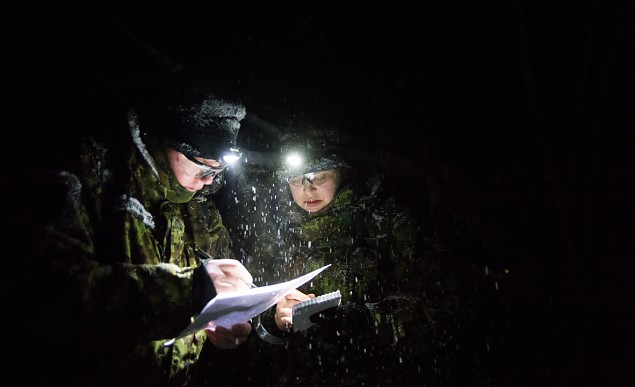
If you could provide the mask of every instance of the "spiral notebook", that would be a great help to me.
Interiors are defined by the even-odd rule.
[[[314,314],[322,311],[326,309],[340,305],[341,301],[341,295],[339,289],[337,291],[325,294],[293,305],[292,310],[292,314],[293,330],[297,332],[305,330],[314,325],[316,323],[310,322],[310,317]]]

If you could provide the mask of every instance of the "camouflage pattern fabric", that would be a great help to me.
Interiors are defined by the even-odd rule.
[[[47,270],[60,286],[50,287],[53,315],[49,322],[51,329],[67,333],[54,339],[57,345],[65,346],[72,364],[60,364],[61,369],[57,370],[64,382],[74,380],[83,385],[184,385],[207,339],[204,332],[186,337],[169,346],[162,345],[175,336],[190,323],[192,315],[191,305],[194,269],[198,266],[194,250],[198,247],[214,257],[231,258],[230,239],[213,202],[207,196],[180,191],[170,176],[168,163],[164,148],[150,144],[149,150],[157,165],[150,166],[132,143],[127,158],[119,154],[111,154],[94,142],[85,142],[78,170],[74,173],[62,172],[57,177],[67,193],[62,214],[48,225],[42,244],[37,250],[34,262]]]
[[[421,383],[425,372],[431,372],[439,349],[449,345],[452,337],[451,321],[457,311],[457,295],[453,277],[443,268],[444,248],[439,239],[392,200],[382,196],[380,179],[370,179],[365,186],[350,185],[341,189],[328,207],[316,213],[307,213],[291,201],[281,204],[280,229],[274,232],[261,232],[247,267],[264,283],[274,283],[293,278],[328,264],[333,265],[299,290],[317,295],[340,290],[343,304],[335,315],[305,332],[295,333],[283,350],[263,347],[261,353],[273,352],[277,355],[262,355],[270,361],[275,356],[282,358],[271,373],[275,385],[389,385],[393,383]],[[274,333],[276,327],[271,322],[265,325]]]

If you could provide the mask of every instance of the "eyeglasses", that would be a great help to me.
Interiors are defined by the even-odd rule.
[[[208,177],[214,177],[218,175],[224,171],[229,165],[235,163],[242,155],[238,149],[234,148],[230,148],[227,152],[223,153],[218,159],[221,164],[220,166],[214,167],[210,165],[204,164],[199,161],[192,156],[184,153],[183,154],[186,158],[198,166],[201,170],[196,174],[196,178],[200,179],[204,179]]]
[[[229,164],[221,164],[221,166],[216,167],[205,164],[197,160],[193,157],[189,155],[184,155],[187,159],[194,163],[198,166],[200,170],[194,177],[201,179],[209,177],[213,177],[223,172],[228,165]]]
[[[330,180],[333,176],[332,172],[328,171],[320,171],[322,172],[310,173],[302,175],[295,176],[288,179],[289,184],[295,187],[299,187],[303,185],[305,181],[307,181],[314,186],[318,186],[323,184]]]
[[[183,154],[186,158],[198,166],[200,170],[195,176],[196,178],[203,179],[209,177],[214,177],[220,174],[231,164],[237,161],[243,154],[236,148],[231,148],[222,154],[218,159],[221,165],[219,166],[212,166],[202,163],[192,156],[187,154]]]

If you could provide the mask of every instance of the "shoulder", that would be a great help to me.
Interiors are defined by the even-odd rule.
[[[75,160],[66,164],[66,168],[47,172],[45,186],[57,192],[63,192],[66,207],[77,208],[80,201],[102,200],[105,193],[110,192],[112,187],[117,185],[117,177],[125,176],[125,165],[130,154],[127,149],[114,149],[92,137],[81,138],[73,152],[69,152],[69,159]],[[117,192],[119,196],[126,192]]]
[[[106,145],[97,141],[93,138],[83,138],[80,144],[79,150],[80,160],[80,166],[79,170],[85,180],[93,180],[91,184],[102,184],[109,180],[112,176],[112,164],[111,157],[112,153]]]
[[[358,206],[364,209],[366,216],[366,221],[374,225],[374,228],[381,229],[390,228],[394,230],[399,229],[409,233],[417,230],[420,220],[402,200],[386,184],[385,180],[379,176],[375,176],[367,179],[361,189],[358,200]]]

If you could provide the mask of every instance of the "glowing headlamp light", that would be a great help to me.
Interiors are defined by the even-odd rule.
[[[219,161],[221,165],[219,166],[212,166],[202,163],[192,156],[185,154],[186,158],[196,164],[201,170],[196,176],[198,178],[205,178],[211,176],[213,177],[223,172],[225,168],[234,163],[241,157],[242,153],[238,149],[234,148],[230,148],[229,150],[224,152],[218,157],[217,161]]]
[[[296,152],[292,152],[287,155],[285,159],[285,164],[291,169],[296,169],[303,165],[304,160],[300,154]]]
[[[227,151],[222,153],[221,157],[220,155],[218,162],[219,161],[224,165],[230,165],[236,162],[242,155],[242,153],[236,148],[231,148]]]

